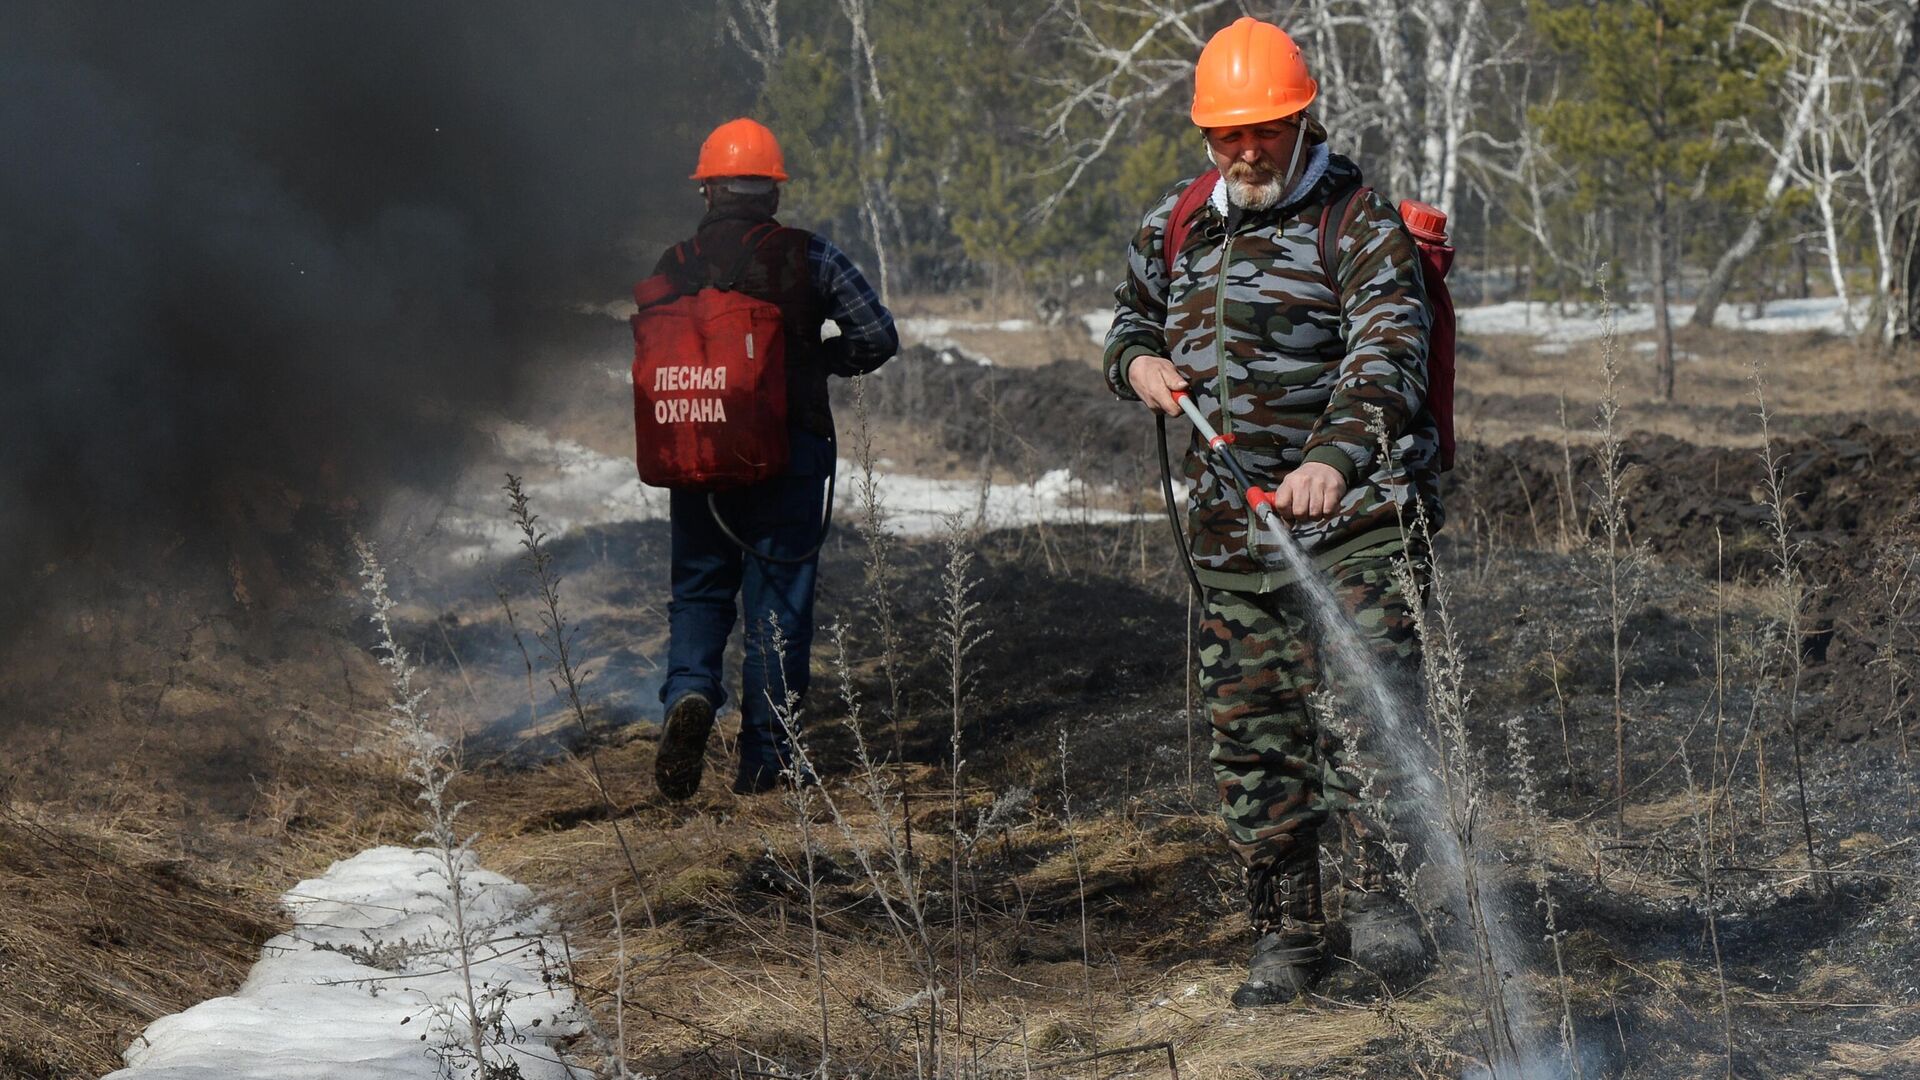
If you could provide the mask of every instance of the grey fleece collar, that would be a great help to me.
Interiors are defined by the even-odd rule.
[[[1310,146],[1306,159],[1306,166],[1300,177],[1276,204],[1274,209],[1285,209],[1303,200],[1319,182],[1326,173],[1330,158],[1330,152],[1326,141]],[[1216,213],[1225,219],[1229,208],[1226,179],[1223,174],[1217,181],[1209,197],[1209,202]]]

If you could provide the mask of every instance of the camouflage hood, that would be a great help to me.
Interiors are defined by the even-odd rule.
[[[1188,381],[1196,403],[1226,435],[1255,483],[1268,488],[1305,461],[1321,461],[1341,471],[1350,488],[1334,516],[1295,526],[1295,536],[1319,565],[1396,546],[1417,499],[1438,527],[1437,434],[1425,407],[1429,315],[1415,247],[1394,209],[1375,192],[1354,199],[1349,222],[1336,241],[1334,267],[1321,266],[1319,229],[1322,209],[1361,185],[1360,169],[1341,154],[1327,154],[1322,172],[1305,193],[1268,211],[1221,210],[1220,193],[1198,210],[1169,276],[1161,246],[1168,218],[1185,184],[1164,195],[1146,215],[1130,246],[1127,277],[1116,291],[1116,316],[1105,346],[1107,382],[1117,396],[1133,399],[1125,368],[1137,355],[1167,356]],[[1245,499],[1195,436],[1183,463],[1190,485],[1189,526],[1197,570],[1209,587],[1266,592],[1291,580],[1280,554],[1250,529]],[[1372,426],[1375,409],[1393,449],[1383,456]]]

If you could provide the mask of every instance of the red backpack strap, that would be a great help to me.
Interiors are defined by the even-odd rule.
[[[1192,230],[1194,214],[1210,196],[1220,177],[1218,169],[1209,169],[1198,177],[1183,190],[1174,205],[1163,234],[1163,259],[1166,276],[1170,278],[1179,253]]]
[[[1323,205],[1318,224],[1318,240],[1322,274],[1327,285],[1336,298],[1341,295],[1337,278],[1338,240],[1353,220],[1356,203],[1372,193],[1372,188],[1359,184],[1343,195]]]
[[[717,287],[725,291],[734,291],[763,246],[773,237],[782,231],[782,227],[768,223],[760,223],[747,230],[742,236],[742,250],[734,264],[728,270],[723,278],[716,283]],[[760,233],[759,238],[754,240],[755,233]]]

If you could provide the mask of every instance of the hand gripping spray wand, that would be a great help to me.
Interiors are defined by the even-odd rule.
[[[1209,447],[1225,465],[1253,513],[1278,536],[1283,547],[1293,545],[1292,535],[1273,506],[1276,492],[1262,489],[1254,485],[1229,447],[1232,437],[1219,434],[1193,402],[1188,391],[1172,391],[1173,400],[1206,440]],[[1205,591],[1197,577],[1175,507],[1170,475],[1166,465],[1167,451],[1165,419],[1162,415],[1159,420],[1163,489],[1169,518],[1172,523],[1176,543],[1196,593],[1204,599]]]
[[[1207,441],[1209,447],[1224,463],[1244,496],[1250,510],[1264,519],[1266,524],[1282,534],[1291,535],[1273,507],[1276,492],[1261,489],[1253,485],[1229,447],[1230,437],[1219,434],[1195,405],[1187,392],[1175,390],[1172,394],[1174,401]]]

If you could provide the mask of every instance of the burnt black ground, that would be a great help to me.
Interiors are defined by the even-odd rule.
[[[1914,841],[1916,772],[1867,687],[1877,623],[1861,576],[1911,516],[1900,499],[1920,481],[1920,460],[1902,438],[1849,426],[1784,442],[1798,538],[1819,599],[1797,703],[1808,818],[1821,871],[1809,880],[1782,673],[1758,667],[1755,643],[1768,629],[1766,519],[1751,495],[1760,468],[1753,453],[1637,436],[1630,445],[1633,535],[1649,552],[1624,622],[1628,827],[1613,835],[1613,669],[1600,563],[1558,537],[1561,447],[1543,440],[1469,451],[1449,483],[1455,522],[1441,538],[1437,558],[1470,673],[1472,741],[1495,799],[1488,837],[1510,868],[1503,888],[1528,940],[1545,941],[1544,912],[1520,868],[1544,857],[1574,996],[1575,1026],[1616,1075],[1682,1078],[1723,1072],[1720,988],[1707,921],[1711,913],[1733,1017],[1736,1076],[1833,1076],[1849,1045],[1889,1048],[1920,1036],[1920,841]],[[1205,728],[1187,713],[1187,600],[1163,520],[1005,530],[966,539],[984,638],[973,653],[962,735],[972,778],[996,791],[1031,789],[1034,814],[1053,813],[1065,793],[1079,815],[1125,815],[1178,854],[1155,870],[1094,883],[1089,916],[1109,949],[1152,940],[1156,964],[1211,956],[1176,932],[1186,919],[1234,920],[1231,864],[1215,836],[1192,825],[1210,801]],[[923,366],[872,386],[880,419],[911,421],[958,406],[1011,420],[1042,415],[1053,401],[1092,401],[1071,423],[1017,425],[1028,444],[960,422],[930,428],[939,445],[961,462],[989,453],[1015,476],[1055,461],[1102,461],[1110,479],[1139,478],[1151,425],[1094,392],[1087,368],[1060,364],[1032,371]],[[593,717],[604,739],[650,738],[659,711],[644,673],[658,661],[666,591],[664,524],[588,528],[552,542],[559,568],[592,609],[579,623],[595,675]],[[824,551],[815,686],[806,706],[814,756],[830,782],[853,769],[824,628],[842,621],[872,744],[891,754],[891,732],[873,711],[887,697],[860,542],[846,514]],[[895,584],[907,708],[900,746],[907,760],[940,766],[951,738],[937,588],[950,552],[936,539],[896,546]],[[490,590],[477,585],[448,602],[449,649],[513,668],[521,664]],[[1074,907],[1063,897],[1031,897],[1032,938],[1016,955],[1060,959]],[[1704,877],[1694,793],[1723,779],[1728,759],[1736,770]],[[1537,791],[1545,827],[1521,827],[1514,809],[1526,785]],[[1575,506],[1584,525],[1594,467],[1575,453]],[[1750,730],[1766,737],[1769,787],[1762,814]],[[1523,732],[1534,765],[1521,775],[1508,724]],[[1864,1075],[1896,1076],[1920,1066],[1895,1056]],[[1048,851],[1006,849],[1008,866],[1033,864]],[[752,866],[740,866],[742,896],[759,895]],[[1385,1046],[1373,1063],[1384,1069],[1403,1051]],[[1544,991],[1551,958],[1533,958]],[[1724,835],[1729,813],[1740,838],[1730,850]],[[1732,583],[1718,602],[1717,574]]]
[[[1510,802],[1519,788],[1502,722],[1517,716],[1538,762],[1534,774],[1546,816],[1592,835],[1604,870],[1555,857],[1550,881],[1576,994],[1576,1020],[1630,1076],[1681,1077],[1719,1071],[1720,1016],[1694,821],[1683,809],[1689,780],[1676,755],[1683,741],[1697,786],[1713,771],[1713,583],[1685,564],[1654,562],[1628,626],[1630,806],[1683,806],[1667,820],[1631,818],[1627,836],[1611,840],[1612,725],[1610,639],[1590,557],[1504,547],[1489,549],[1460,536],[1442,544],[1440,561],[1473,674],[1473,733],[1493,789]],[[1737,1075],[1813,1075],[1837,1042],[1893,1046],[1920,1034],[1919,848],[1913,838],[1912,769],[1889,738],[1844,738],[1822,721],[1835,695],[1816,687],[1802,696],[1809,805],[1828,892],[1789,880],[1804,861],[1787,748],[1770,745],[1772,802],[1763,828],[1748,766],[1732,803],[1744,833],[1738,857],[1717,851],[1713,909],[1734,1017]],[[1048,572],[1029,529],[986,534],[971,545],[981,620],[993,632],[980,644],[963,740],[974,779],[994,789],[1033,788],[1040,804],[1058,804],[1060,735],[1067,736],[1069,790],[1078,814],[1094,815],[1206,806],[1205,729],[1188,741],[1183,670],[1186,599],[1167,582],[1097,565],[1130,528],[1054,529],[1049,542],[1075,573]],[[1145,939],[1196,915],[1237,920],[1221,889],[1230,864],[1213,836],[1170,824],[1150,835],[1182,850],[1176,869],[1098,883],[1091,896],[1094,925],[1113,941]],[[909,642],[907,758],[942,763],[949,735],[934,590],[947,551],[935,541],[899,547],[901,635]],[[861,549],[850,531],[827,549],[821,623],[846,621],[861,694],[869,709],[886,694],[874,663],[879,651],[862,591]],[[555,543],[562,564],[586,582],[605,548],[633,552],[637,594],[665,552],[659,524],[594,529]],[[830,780],[853,769],[823,641],[809,705],[815,755]],[[1046,931],[1072,924],[1074,904],[1035,897],[1032,957],[1043,960],[1066,946]],[[618,617],[585,621],[591,652],[616,656],[640,629]],[[1744,670],[1728,676],[1726,745],[1746,729],[1753,680]],[[1515,871],[1505,890],[1530,939],[1544,939],[1536,893]],[[1726,650],[1755,631],[1760,615],[1744,599],[1727,612]],[[1574,768],[1569,773],[1546,655],[1558,656]],[[656,705],[630,700],[609,717],[647,738]],[[1761,728],[1781,740],[1780,690],[1769,682],[1761,704]],[[1207,954],[1161,943],[1167,965]],[[1530,853],[1503,834],[1503,857],[1521,861]],[[1027,865],[1048,852],[1015,850],[1008,858]],[[1157,528],[1147,539],[1158,558],[1167,541]],[[885,729],[869,728],[884,753]]]

